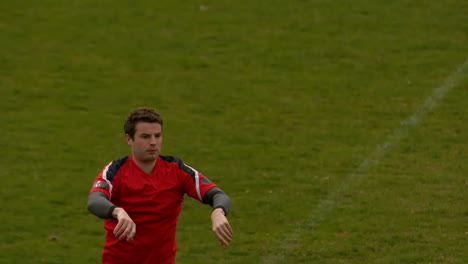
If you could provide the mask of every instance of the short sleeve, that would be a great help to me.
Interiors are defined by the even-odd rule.
[[[107,175],[108,170],[111,163],[110,163],[105,167],[104,167],[95,179],[93,183],[92,187],[89,193],[91,193],[95,191],[100,191],[104,193],[110,198],[111,196],[112,190],[112,186],[113,188],[111,181],[106,177]]]
[[[210,189],[217,186],[213,183],[206,177],[201,173],[189,166],[183,163],[183,169],[182,167],[181,174],[183,186],[184,191],[188,196],[203,202],[203,198],[206,192]]]
[[[105,193],[110,199],[112,195],[113,191],[113,184],[118,186],[120,184],[116,183],[114,179],[123,165],[126,164],[130,156],[124,156],[126,157],[119,158],[111,162],[104,167],[94,181],[90,193],[96,191],[100,191]]]

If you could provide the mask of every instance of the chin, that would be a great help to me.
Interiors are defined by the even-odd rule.
[[[147,158],[152,161],[156,159],[158,159],[156,158],[160,155],[158,154],[153,154]]]

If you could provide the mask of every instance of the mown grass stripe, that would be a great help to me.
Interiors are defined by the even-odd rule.
[[[329,193],[327,197],[319,202],[311,211],[305,222],[291,231],[285,238],[270,249],[270,254],[262,258],[262,263],[272,264],[282,262],[285,258],[285,254],[293,248],[294,241],[300,238],[302,233],[314,226],[324,219],[326,214],[334,209],[336,203],[340,201],[344,194],[348,192],[358,181],[363,179],[370,168],[377,166],[384,157],[391,149],[395,145],[407,134],[410,128],[418,125],[431,110],[435,108],[440,101],[455,87],[468,71],[468,57],[445,81],[442,86],[435,88],[432,93],[407,119],[403,120],[400,124],[386,139],[382,144],[378,145],[374,151],[354,170],[345,178],[340,186],[335,190]]]

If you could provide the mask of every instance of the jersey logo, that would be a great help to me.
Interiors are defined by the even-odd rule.
[[[94,188],[106,188],[108,185],[108,183],[104,181],[99,181],[95,183],[93,187]]]

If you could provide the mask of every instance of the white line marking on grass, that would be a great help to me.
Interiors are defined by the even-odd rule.
[[[462,65],[446,79],[442,86],[435,88],[430,96],[405,120],[401,122],[399,126],[386,139],[382,144],[377,146],[375,150],[353,171],[345,177],[341,185],[335,190],[329,193],[327,197],[319,202],[311,211],[305,222],[291,231],[284,239],[275,246],[270,249],[270,254],[262,258],[262,263],[269,264],[274,264],[285,260],[285,253],[295,248],[296,241],[300,238],[302,233],[309,231],[323,219],[328,212],[332,211],[337,203],[341,200],[343,195],[348,192],[355,183],[365,177],[366,172],[372,167],[375,167],[396,143],[402,139],[408,132],[410,128],[418,125],[431,110],[443,99],[445,95],[453,89],[468,71],[468,58]]]

